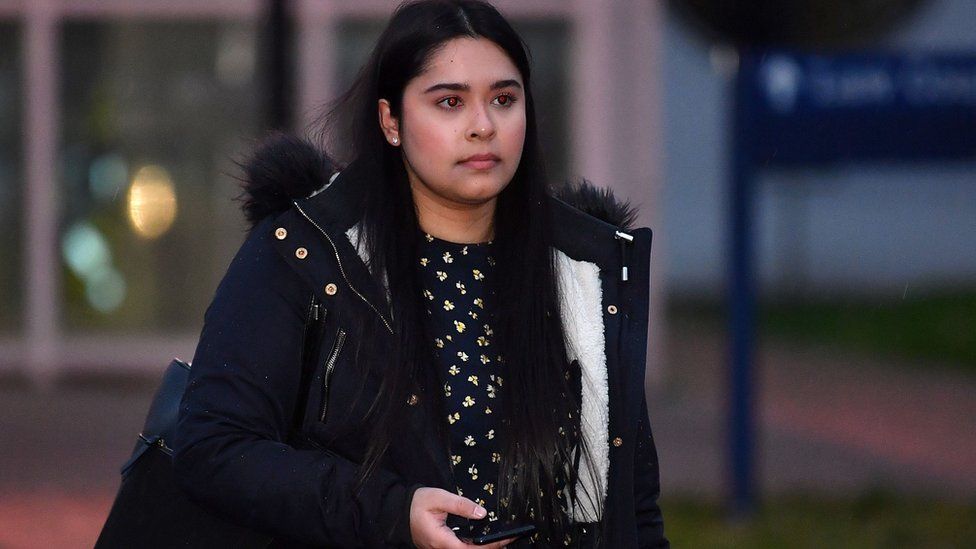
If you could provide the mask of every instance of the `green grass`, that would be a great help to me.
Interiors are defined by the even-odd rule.
[[[956,294],[895,301],[874,302],[820,303],[769,305],[761,308],[761,328],[770,335],[788,337],[802,340],[828,342],[860,351],[890,353],[911,358],[932,359],[962,364],[976,372],[976,294]]]
[[[759,336],[809,343],[824,344],[866,353],[939,361],[976,373],[976,292],[954,292],[902,299],[837,298],[823,301],[782,301],[761,304],[759,310]],[[680,303],[671,308],[679,318],[692,316],[711,321],[720,321],[724,316],[718,304]]]
[[[718,506],[685,499],[661,500],[666,532],[674,548],[876,548],[976,548],[976,502],[971,505],[905,498],[883,493],[871,493],[858,498],[848,499],[831,499],[807,497],[781,497],[768,500],[752,518],[730,522]]]

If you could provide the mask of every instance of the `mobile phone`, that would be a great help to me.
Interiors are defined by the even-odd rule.
[[[505,539],[514,538],[534,533],[537,528],[533,525],[504,525],[497,529],[493,528],[491,533],[486,533],[482,532],[476,534],[474,530],[466,534],[458,533],[458,537],[463,541],[474,545],[484,545]]]

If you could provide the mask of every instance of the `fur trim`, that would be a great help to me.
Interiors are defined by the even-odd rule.
[[[637,218],[637,209],[628,201],[619,201],[615,196],[612,190],[594,185],[586,179],[580,179],[574,182],[569,182],[555,191],[555,197],[584,212],[605,222],[625,230],[633,227]]]
[[[321,190],[329,181],[337,166],[329,157],[307,140],[282,133],[274,133],[261,142],[246,162],[241,165],[244,171],[241,199],[245,216],[252,227],[267,216],[285,211],[292,205],[292,200],[307,197]]]

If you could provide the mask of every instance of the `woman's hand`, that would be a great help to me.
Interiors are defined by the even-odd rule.
[[[410,526],[413,543],[421,549],[467,549],[475,546],[462,542],[446,524],[447,516],[449,514],[475,519],[484,519],[487,510],[468,499],[438,488],[417,488],[412,498],[410,510]],[[508,539],[502,541],[482,546],[487,549],[499,549],[514,540]]]

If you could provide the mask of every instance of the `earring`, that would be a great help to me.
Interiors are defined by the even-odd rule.
[[[391,140],[391,142],[394,146],[398,144],[399,142],[399,140],[397,136],[393,136]]]

